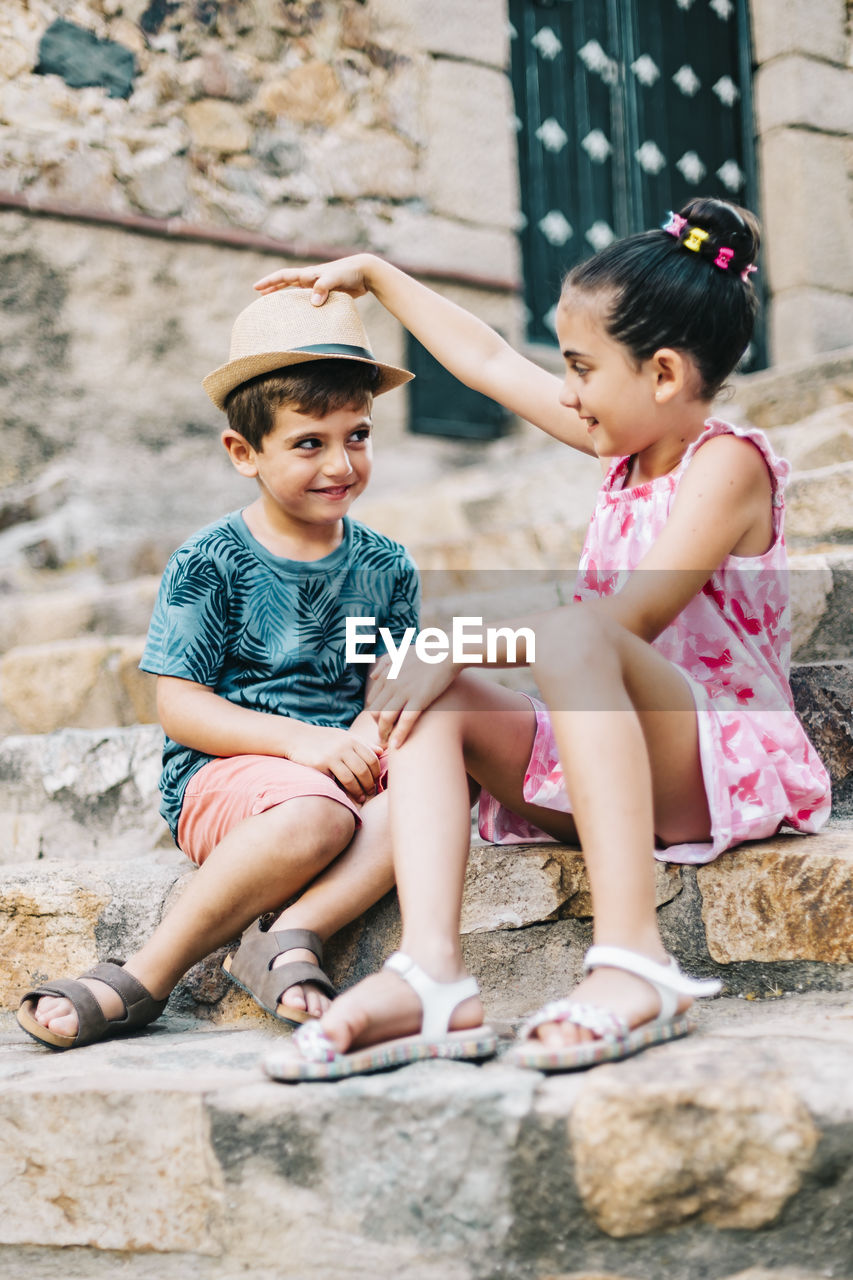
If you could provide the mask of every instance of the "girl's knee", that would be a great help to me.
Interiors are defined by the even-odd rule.
[[[541,616],[534,627],[535,641],[535,667],[582,672],[598,665],[604,657],[618,652],[620,627],[591,609],[574,605]]]

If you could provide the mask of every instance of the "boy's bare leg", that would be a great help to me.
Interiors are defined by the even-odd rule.
[[[527,699],[475,676],[463,675],[419,720],[402,748],[392,754],[389,765],[391,821],[395,871],[403,921],[401,949],[437,981],[453,981],[465,975],[458,932],[464,877],[470,842],[470,805],[465,770],[507,806],[529,818],[558,839],[572,840],[575,833],[571,817],[528,805],[522,798],[522,786],[536,730],[535,712]],[[363,981],[337,999],[321,1022],[324,1030],[338,1050],[418,1031],[422,1011],[417,997],[397,975],[383,971]],[[454,1028],[479,1026],[483,1017],[482,1003],[475,996],[458,1007],[450,1024]]]
[[[240,934],[257,916],[278,908],[310,883],[316,914],[298,913],[296,902],[279,917],[284,927],[308,927],[324,938],[365,910],[393,884],[385,797],[378,797],[364,804],[362,826],[353,839],[354,818],[348,808],[324,797],[305,797],[286,802],[242,822],[224,838],[193,877],[181,897],[144,946],[124,966],[157,998],[164,998],[194,963]],[[35,1013],[37,1020],[59,1034],[72,1035],[76,1033],[76,1015],[68,1000],[43,996]],[[87,979],[109,1019],[122,1016],[124,1009],[120,996],[104,984]],[[342,878],[336,868],[326,895],[323,890],[324,871],[346,849],[346,864]],[[309,985],[308,1008],[316,996],[318,1012],[329,1002]],[[309,953],[296,950],[285,953],[281,960],[316,959]],[[305,999],[304,988],[292,988],[287,994],[289,1004]]]
[[[325,942],[347,924],[361,916],[394,886],[388,791],[367,801],[361,811],[362,823],[347,847],[305,891],[279,915],[273,925],[275,929],[305,928],[313,931]],[[304,1008],[316,1016],[322,1014],[330,1004],[326,996],[311,985],[289,988],[284,1002],[292,1006]],[[296,959],[315,960],[310,952],[288,951],[275,962],[274,966]]]

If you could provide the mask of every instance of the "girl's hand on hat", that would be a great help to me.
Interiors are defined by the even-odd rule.
[[[294,741],[289,742],[286,755],[288,759],[315,769],[335,779],[353,800],[360,803],[375,793],[382,766],[375,750],[361,737],[350,731],[300,722],[298,735]]]
[[[369,292],[368,274],[370,255],[362,254],[343,258],[332,262],[316,265],[280,269],[256,282],[253,288],[264,295],[288,287],[313,288],[311,302],[321,306],[332,290],[344,292],[357,299]]]

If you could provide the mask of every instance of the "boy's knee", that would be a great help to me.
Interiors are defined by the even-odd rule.
[[[286,838],[291,847],[294,840],[314,851],[319,855],[330,854],[335,855],[343,850],[351,840],[356,827],[356,817],[346,805],[326,796],[304,796],[282,802],[272,810],[280,825],[282,837]]]

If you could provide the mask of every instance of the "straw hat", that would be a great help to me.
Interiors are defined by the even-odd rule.
[[[240,384],[255,377],[290,365],[331,358],[374,364],[380,375],[373,394],[380,394],[404,383],[415,376],[406,370],[379,362],[370,350],[366,333],[352,298],[341,291],[332,291],[322,306],[311,304],[312,289],[288,288],[259,297],[239,314],[232,329],[229,361],[206,376],[202,384],[216,406],[223,410],[226,397]]]

